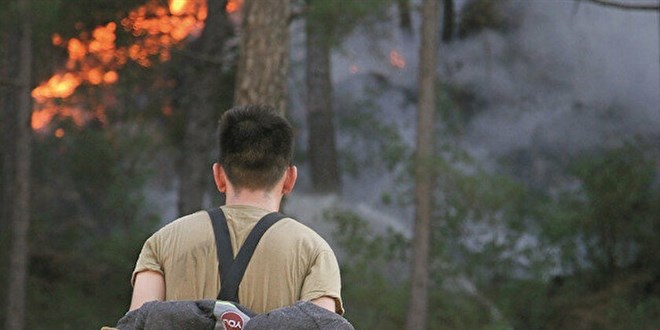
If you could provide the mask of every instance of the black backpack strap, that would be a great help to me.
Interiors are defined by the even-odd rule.
[[[270,227],[278,221],[285,217],[282,213],[275,212],[268,214],[259,220],[246,239],[239,251],[235,259],[233,258],[227,223],[223,213],[218,207],[208,211],[211,217],[216,237],[216,246],[219,263],[219,271],[221,278],[221,289],[217,299],[229,301],[238,302],[238,288],[251,258],[261,238]]]
[[[229,275],[229,269],[234,261],[229,231],[225,215],[220,208],[212,208],[207,210],[211,219],[212,224],[216,241],[217,258],[219,263],[218,266],[218,271],[221,281],[225,281]]]

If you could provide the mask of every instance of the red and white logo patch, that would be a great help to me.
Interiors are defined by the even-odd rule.
[[[243,318],[238,314],[234,312],[230,311],[229,311],[222,314],[221,317],[224,326],[226,330],[240,330],[243,328],[244,322]]]

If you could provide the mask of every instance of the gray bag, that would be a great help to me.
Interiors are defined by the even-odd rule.
[[[118,323],[116,328],[120,330],[177,330],[181,329],[192,330],[346,330],[354,330],[353,326],[344,318],[310,302],[301,301],[291,306],[280,308],[267,313],[257,315],[250,318],[238,306],[230,302],[209,300],[200,300],[198,301],[155,301],[146,303],[140,308],[126,314]]]

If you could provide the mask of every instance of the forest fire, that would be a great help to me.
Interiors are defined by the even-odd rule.
[[[35,101],[32,118],[32,128],[38,131],[48,125],[55,116],[71,117],[78,126],[93,118],[105,122],[105,113],[103,105],[91,106],[95,111],[84,111],[80,107],[65,105],[62,100],[70,98],[79,87],[84,85],[97,86],[116,84],[119,79],[119,72],[130,60],[144,67],[152,66],[154,59],[161,62],[170,60],[172,48],[182,44],[187,38],[198,36],[202,31],[207,14],[206,0],[169,0],[169,6],[163,6],[158,0],[150,0],[145,4],[133,10],[118,23],[112,22],[96,27],[92,32],[82,31],[77,38],[66,40],[58,34],[52,35],[52,42],[54,46],[66,48],[68,57],[63,69],[41,84],[32,91],[32,96]],[[126,46],[118,46],[116,42],[119,27],[133,36],[135,42]],[[243,0],[234,0],[228,2],[226,10],[230,12],[236,11],[242,4]],[[64,136],[61,131],[58,136]]]

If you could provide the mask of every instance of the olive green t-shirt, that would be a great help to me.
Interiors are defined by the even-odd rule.
[[[340,293],[341,285],[338,263],[332,250],[325,240],[310,228],[290,218],[284,218],[276,223],[264,234],[256,248],[239,288],[239,302],[258,314],[293,304],[300,300],[310,300],[324,296],[335,298],[337,313],[344,314]],[[207,212],[202,211],[174,220],[152,235],[144,244],[132,276],[133,284],[137,273],[148,270],[159,272],[165,277],[165,300],[185,300],[216,299],[220,286],[215,239],[210,218]],[[270,211],[254,207],[233,205],[222,207],[228,224],[234,257],[235,256],[255,224]]]

